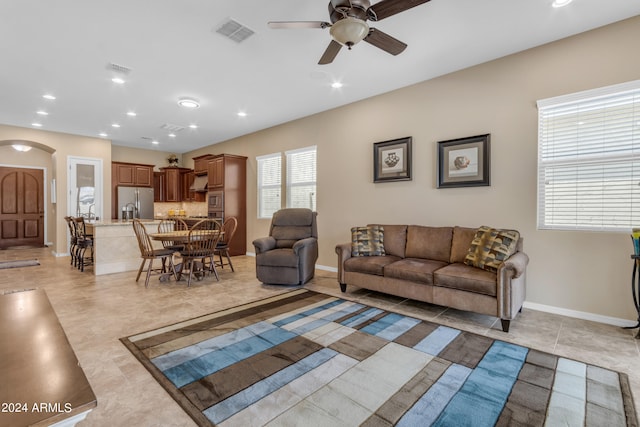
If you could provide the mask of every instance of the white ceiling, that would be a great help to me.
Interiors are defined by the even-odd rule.
[[[409,44],[407,50],[395,57],[364,42],[349,51],[344,47],[331,65],[316,65],[330,40],[328,29],[273,30],[267,27],[268,20],[329,20],[326,0],[0,0],[0,123],[31,128],[34,121],[42,124],[41,129],[97,137],[102,131],[117,145],[182,153],[442,75],[640,14],[640,0],[577,0],[563,8],[551,8],[552,0],[434,0],[371,25]],[[229,17],[256,31],[252,37],[238,44],[214,32]],[[110,62],[132,69],[123,85],[112,84],[113,73],[107,67]],[[202,105],[198,110],[185,110],[177,106],[178,97],[196,97]],[[185,127],[171,139],[162,124]],[[52,92],[58,99],[49,102],[41,96]],[[330,88],[335,80],[345,84],[341,89]],[[49,116],[38,116],[37,110],[47,111]],[[136,118],[125,115],[130,110],[137,112]],[[246,111],[247,117],[237,117],[238,111]],[[148,139],[157,139],[159,145],[152,145]],[[188,128],[191,123],[199,126],[195,130]],[[111,123],[121,124],[118,130]]]

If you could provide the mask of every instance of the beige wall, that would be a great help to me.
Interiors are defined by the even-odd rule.
[[[537,100],[568,93],[640,79],[640,57],[636,53],[636,40],[640,39],[640,16],[629,20],[369,99],[185,154],[181,166],[193,167],[192,157],[206,153],[228,153],[248,156],[248,249],[252,251],[251,240],[267,234],[269,221],[256,219],[256,156],[314,145],[318,147],[318,199],[320,246],[319,265],[336,267],[335,244],[350,240],[349,227],[371,222],[474,226],[485,225],[519,229],[525,239],[525,250],[531,258],[528,274],[528,302],[625,319],[636,319],[630,292],[630,240],[627,233],[602,233],[539,231],[536,227]],[[436,141],[491,132],[491,157],[492,178],[491,187],[447,189],[436,189]],[[112,156],[108,141],[4,126],[0,126],[0,140],[25,139],[41,142],[56,149],[53,167],[63,172],[68,153],[108,159]],[[375,184],[372,180],[373,143],[406,136],[413,136],[413,181]],[[113,146],[113,160],[162,164],[162,158],[146,161],[150,155],[165,156],[151,150],[131,150]],[[57,215],[58,237],[62,235],[63,215]],[[105,183],[110,182],[110,169],[105,167]],[[58,186],[67,179],[58,176]]]
[[[7,161],[3,159],[2,164],[15,164],[41,167],[46,170],[47,188],[49,192],[51,179],[56,178],[56,186],[57,204],[50,203],[50,197],[47,197],[47,235],[44,242],[53,242],[53,252],[57,254],[65,254],[67,250],[67,227],[63,217],[67,215],[67,156],[76,156],[103,160],[103,180],[105,187],[103,202],[104,212],[108,212],[111,201],[111,195],[107,184],[111,182],[111,143],[107,140],[19,127],[0,125],[0,143],[7,144],[13,140],[21,140],[30,142],[37,147],[28,152],[24,156],[16,157],[9,146],[3,145],[0,149],[0,155],[7,155]]]
[[[173,153],[161,151],[156,151],[139,149],[121,146],[112,145],[112,161],[117,162],[122,162],[141,163],[155,166],[154,170],[158,171],[163,167],[167,167],[168,165],[167,158]],[[182,155],[176,154],[180,161],[178,166],[184,167],[182,160]],[[193,167],[193,162],[191,162],[191,167]]]
[[[628,233],[603,233],[540,231],[536,229],[537,100],[558,95],[640,79],[640,62],[636,41],[640,39],[640,16],[629,20],[379,96],[189,153],[184,155],[185,162],[199,154],[224,152],[248,156],[248,248],[252,251],[251,240],[267,233],[269,221],[256,219],[256,156],[315,144],[318,148],[318,216],[320,240],[319,265],[336,267],[335,244],[349,241],[349,227],[372,222],[475,226],[485,225],[519,229],[525,240],[525,250],[531,258],[528,274],[527,302],[619,318],[636,319],[630,293],[631,249]],[[476,135],[491,132],[491,187],[436,189],[436,141]],[[413,136],[413,181],[373,184],[372,179],[373,142]]]

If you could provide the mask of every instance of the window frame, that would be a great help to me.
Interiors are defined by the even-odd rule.
[[[546,99],[538,100],[537,228],[543,230],[626,231],[640,224],[640,80],[614,85]]]
[[[292,188],[313,185],[314,189],[313,194],[312,192],[313,198],[310,208],[315,211],[317,206],[317,145],[313,145],[307,147],[291,150],[285,152],[286,160],[286,207],[289,208],[293,207],[292,195],[293,193]],[[307,153],[309,152],[313,152],[315,158],[313,176],[313,181],[304,181],[292,183],[292,177],[293,173],[292,169],[294,166],[293,156],[300,154]]]
[[[269,215],[263,215],[263,208],[265,201],[264,202],[263,191],[265,189],[278,189],[279,193],[278,196],[280,208],[282,207],[282,152],[278,152],[256,157],[257,169],[257,219],[269,219],[273,217],[273,212]],[[277,160],[278,164],[277,168],[278,182],[273,184],[263,184],[264,177],[263,173],[266,162],[271,160]]]

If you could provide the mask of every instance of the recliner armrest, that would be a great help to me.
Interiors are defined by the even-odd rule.
[[[296,241],[292,247],[294,253],[298,254],[298,252],[304,248],[309,247],[315,244],[317,244],[317,239],[313,237],[308,237],[310,238],[306,238]]]
[[[256,250],[256,254],[264,252],[275,249],[276,245],[276,241],[273,237],[269,236],[268,237],[264,237],[256,239],[252,242]]]

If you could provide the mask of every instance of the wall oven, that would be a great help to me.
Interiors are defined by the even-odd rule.
[[[208,217],[216,220],[222,223],[224,220],[224,191],[210,191],[208,194]]]

